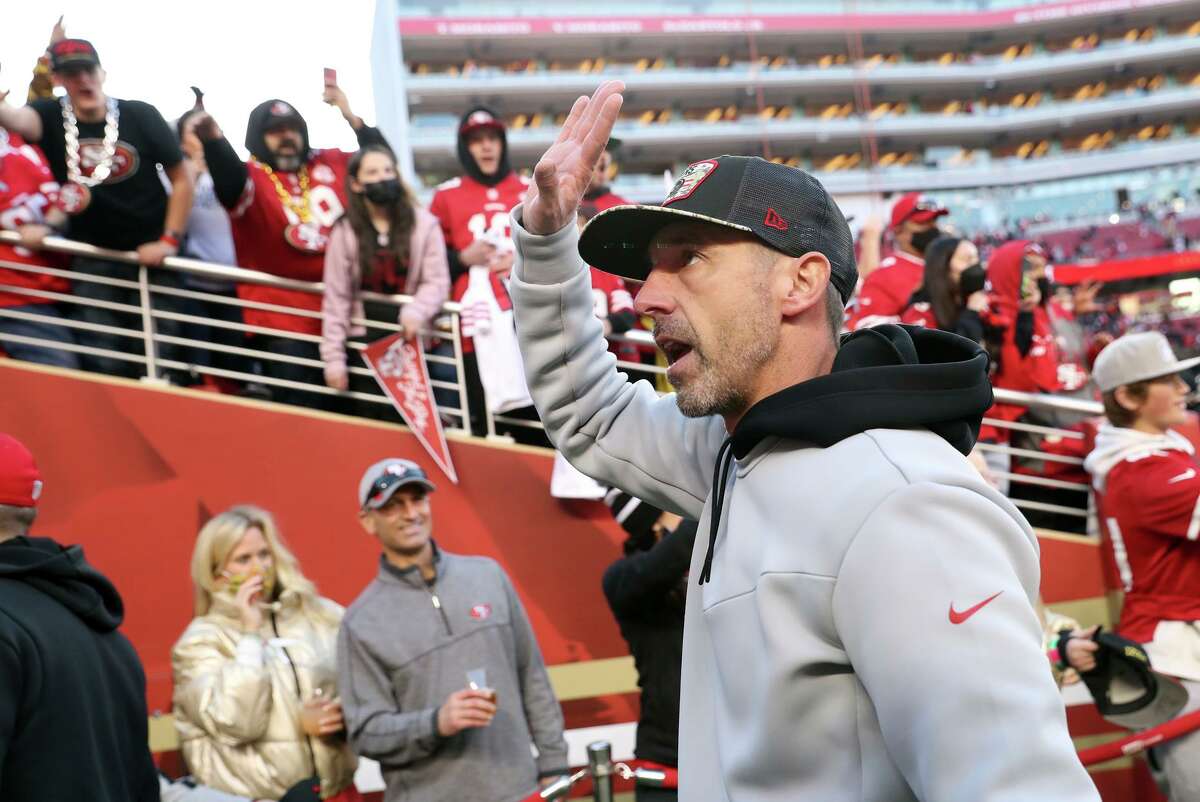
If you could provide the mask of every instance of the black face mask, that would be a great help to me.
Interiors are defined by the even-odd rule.
[[[986,272],[984,268],[981,264],[977,263],[965,269],[960,275],[959,282],[961,296],[964,300],[976,292],[984,290],[986,285]]]
[[[1044,277],[1037,281],[1037,284],[1041,297],[1042,304],[1048,302],[1051,296],[1051,283],[1049,279]]]
[[[939,237],[943,236],[943,232],[939,229],[935,227],[930,229],[914,233],[911,238],[911,242],[912,246],[915,250],[923,255],[930,244]]]
[[[393,205],[399,200],[403,192],[399,179],[393,178],[364,184],[363,191],[367,199],[376,204],[383,205]]]

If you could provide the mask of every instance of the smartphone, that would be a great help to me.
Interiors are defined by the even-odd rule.
[[[324,70],[324,85],[327,87],[337,87],[337,73],[335,69],[326,67]]]

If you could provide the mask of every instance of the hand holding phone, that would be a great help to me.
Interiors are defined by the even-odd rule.
[[[337,78],[337,73],[335,69],[327,67],[324,70],[324,86],[329,87],[335,87],[338,85]]]

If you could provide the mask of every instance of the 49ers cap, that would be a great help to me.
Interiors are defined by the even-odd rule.
[[[688,165],[661,205],[623,205],[610,208],[592,218],[581,234],[578,251],[586,263],[607,272],[637,281],[645,280],[651,268],[649,245],[657,233],[669,224],[684,221],[700,221],[751,233],[768,246],[794,258],[813,251],[825,254],[831,265],[831,280],[845,304],[850,299],[858,279],[852,235],[840,209],[818,179],[801,170],[754,157],[724,155]]]

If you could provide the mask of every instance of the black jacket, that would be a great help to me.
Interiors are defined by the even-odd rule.
[[[610,566],[602,578],[603,589],[635,661],[642,693],[635,748],[637,758],[677,766],[681,661],[684,623],[684,576],[688,569],[697,527],[696,521],[684,520],[673,532],[663,537],[653,548],[624,557]]]
[[[20,537],[0,544],[0,801],[15,802],[159,802],[159,783],[149,750],[144,671],[131,643],[116,630],[123,618],[123,604],[114,586],[86,562],[80,546],[62,547],[50,539]]]

